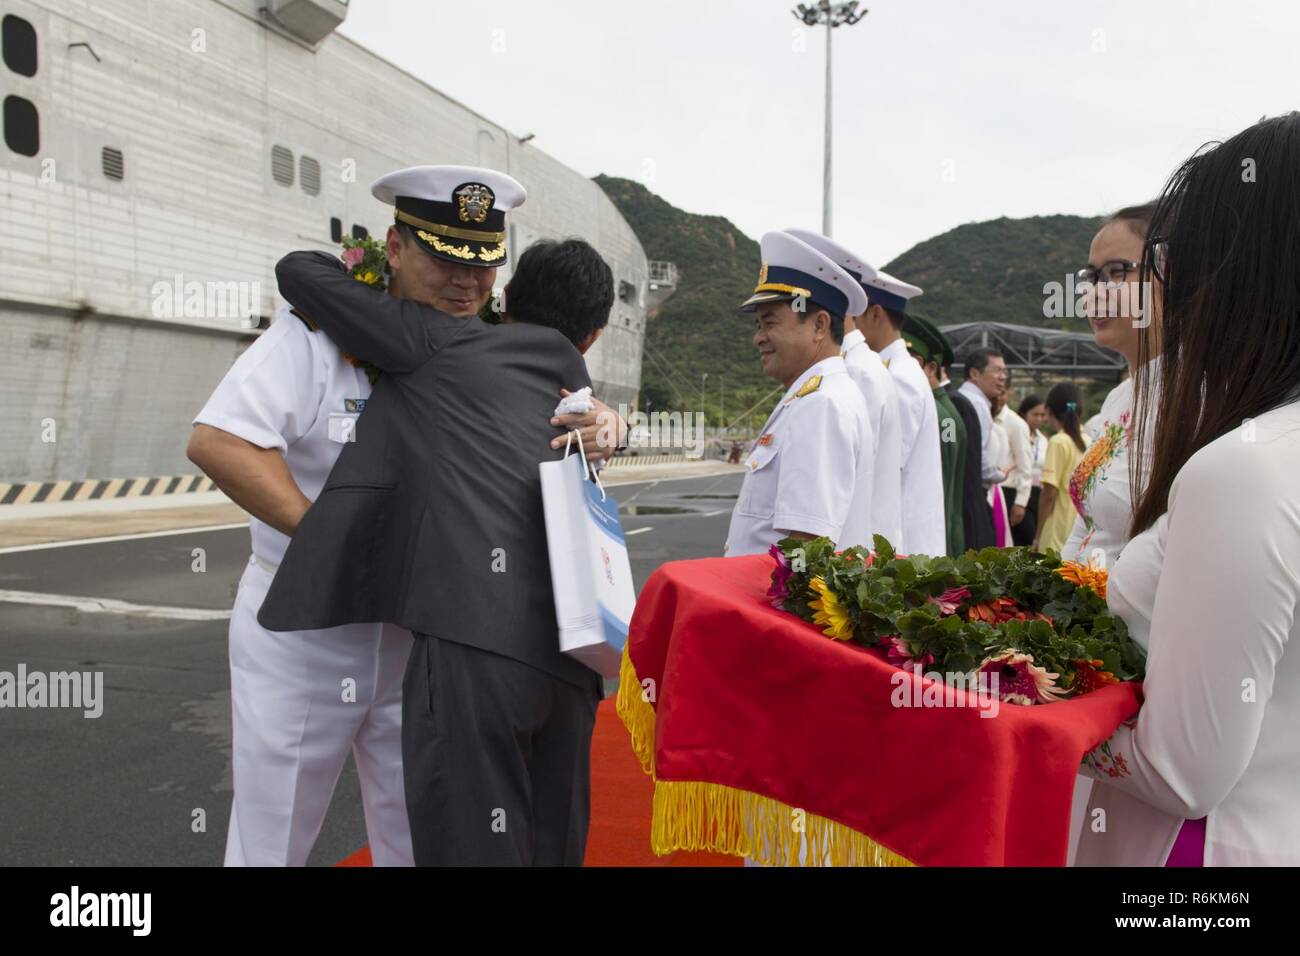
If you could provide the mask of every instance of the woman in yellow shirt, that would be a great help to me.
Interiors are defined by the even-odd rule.
[[[1049,421],[1057,432],[1049,439],[1042,473],[1039,509],[1039,524],[1034,546],[1036,550],[1061,549],[1069,538],[1077,514],[1070,493],[1070,481],[1087,448],[1090,438],[1082,429],[1080,423],[1083,418],[1082,402],[1078,389],[1071,383],[1059,383],[1050,390],[1046,399]]]

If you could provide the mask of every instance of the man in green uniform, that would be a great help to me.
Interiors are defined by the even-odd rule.
[[[926,319],[908,313],[901,332],[908,349],[925,372],[934,395],[938,416],[945,513],[946,547],[948,556],[957,557],[966,550],[963,520],[963,485],[967,440],[965,424],[946,391],[939,383],[939,366],[951,364],[953,357],[950,346],[940,330]]]

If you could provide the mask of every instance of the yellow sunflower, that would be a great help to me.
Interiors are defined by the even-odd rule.
[[[810,586],[820,597],[808,603],[814,612],[814,623],[823,629],[824,633],[833,639],[843,641],[850,640],[853,635],[853,623],[847,610],[839,601],[835,594],[826,584],[821,576],[811,578]]]

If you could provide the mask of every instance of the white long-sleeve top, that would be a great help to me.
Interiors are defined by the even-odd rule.
[[[992,422],[991,401],[973,381],[968,380],[960,386],[959,391],[970,401],[976,412],[980,424],[981,476],[985,486],[1002,482],[1003,476],[992,459],[990,445],[992,437]]]
[[[1300,648],[1300,494],[1300,402],[1294,402],[1249,421],[1198,451],[1179,472],[1171,488],[1168,512],[1126,546],[1111,571],[1107,600],[1149,652],[1142,710],[1085,760],[1084,771],[1099,780],[1081,832],[1078,861],[1082,865],[1162,865],[1184,819],[1206,818],[1205,865],[1300,865]],[[1096,808],[1106,809],[1103,833],[1093,829]]]
[[[1004,405],[995,420],[1003,426],[1008,446],[1009,471],[1008,478],[1002,482],[1003,488],[1015,491],[1015,505],[1027,507],[1032,489],[1033,471],[1033,448],[1028,425],[1020,415],[1008,406]]]

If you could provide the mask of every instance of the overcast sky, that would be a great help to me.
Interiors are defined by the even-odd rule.
[[[862,22],[834,30],[834,236],[877,266],[922,240],[966,222],[1054,213],[1097,214],[1153,196],[1180,161],[1203,142],[1232,134],[1257,119],[1300,107],[1300,2],[1269,0],[875,0]],[[352,0],[343,33],[515,133],[536,133],[534,144],[587,176],[602,172],[639,180],[683,210],[727,216],[754,239],[768,229],[798,225],[820,229],[825,28],[804,28],[781,0]]]

